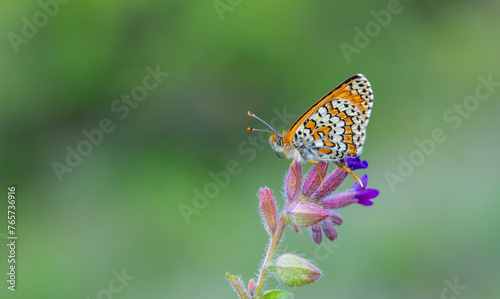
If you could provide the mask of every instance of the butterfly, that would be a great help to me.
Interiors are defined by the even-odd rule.
[[[349,173],[363,186],[362,181],[348,168],[344,158],[361,156],[366,135],[366,130],[373,104],[373,92],[369,82],[361,73],[350,77],[325,95],[300,116],[291,127],[280,135],[267,123],[249,111],[248,115],[259,120],[268,126],[272,131],[250,128],[246,130],[251,131],[263,131],[271,133],[269,140],[272,148],[278,153],[283,153],[288,158],[293,159],[292,164],[296,162],[310,162],[316,164],[320,161],[331,161],[339,168]],[[322,178],[320,173],[321,183]]]

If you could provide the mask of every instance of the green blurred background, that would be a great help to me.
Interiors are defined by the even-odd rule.
[[[305,230],[299,235],[288,229],[281,251],[301,253],[317,263],[325,275],[313,285],[289,290],[302,298],[499,298],[500,261],[498,157],[500,109],[500,5],[499,1],[291,1],[218,1],[95,1],[48,5],[54,16],[44,19],[44,11],[38,2],[3,2],[0,17],[2,42],[0,46],[1,140],[2,189],[0,241],[0,298],[109,298],[181,298],[236,298],[225,278],[225,273],[240,274],[246,283],[257,274],[267,240],[258,212],[257,188],[267,185],[280,197],[282,179],[290,160],[278,159],[263,139],[267,135],[245,132],[247,126],[263,127],[245,114],[249,110],[269,121],[280,111],[297,117],[315,101],[350,75],[362,72],[372,83],[375,100],[363,156],[371,166],[357,175],[369,174],[369,187],[381,190],[372,207],[351,206],[340,211],[346,222],[338,228],[339,240],[316,245]],[[17,292],[7,291],[6,200],[8,185],[17,186]],[[53,167],[54,161],[66,165],[67,147],[74,149],[86,138],[82,131],[97,129],[102,119],[110,119],[114,129],[59,180]],[[114,101],[141,89],[148,67],[170,73],[139,102],[134,102],[127,115],[113,111]],[[424,155],[415,142],[431,138],[437,128],[447,137]],[[234,172],[219,188],[210,173],[221,174],[229,166]],[[208,190],[207,202],[193,200],[197,191]],[[129,279],[122,286],[114,277],[124,269]],[[484,88],[480,78],[491,77],[494,84]],[[281,130],[293,123],[293,119],[276,123]],[[354,181],[350,177],[341,188],[348,189]],[[27,29],[35,17],[35,34]],[[347,54],[341,49],[348,44],[353,53]],[[485,100],[473,99],[477,89]],[[455,105],[467,106],[461,115]],[[180,211],[193,208],[186,218]],[[266,287],[278,285],[272,277]],[[455,281],[460,288],[451,290]]]

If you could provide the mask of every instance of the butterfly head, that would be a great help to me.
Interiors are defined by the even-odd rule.
[[[271,147],[277,152],[283,152],[283,137],[279,135],[276,133],[272,133],[269,139]]]

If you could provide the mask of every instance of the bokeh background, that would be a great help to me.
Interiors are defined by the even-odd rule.
[[[296,252],[315,261],[325,274],[317,283],[300,288],[286,288],[302,298],[500,298],[499,180],[500,70],[500,1],[270,1],[133,1],[47,2],[52,15],[45,20],[43,7],[38,2],[3,2],[1,11],[0,80],[1,181],[2,185],[0,244],[0,298],[109,298],[186,298],[236,298],[225,278],[225,273],[240,274],[246,283],[256,275],[268,239],[258,214],[257,188],[268,185],[279,197],[282,179],[290,161],[278,158],[265,142],[266,134],[247,133],[246,126],[264,127],[245,113],[250,110],[283,130],[310,105],[350,75],[363,72],[373,86],[375,100],[363,157],[371,166],[357,175],[369,174],[369,187],[381,190],[373,207],[351,206],[340,211],[346,222],[338,228],[339,240],[317,246],[305,230],[299,235],[288,229],[281,251]],[[17,186],[17,292],[7,291],[7,186]],[[87,139],[81,130],[96,130],[103,119],[109,119],[114,129],[58,179],[53,162],[64,164],[69,150]],[[140,90],[149,67],[169,74],[139,102],[132,101],[126,116],[119,100]],[[424,155],[415,142],[431,138],[435,129],[442,130],[445,139]],[[124,271],[129,278],[124,284],[117,283],[116,273]],[[208,192],[206,201],[195,199],[195,191]],[[350,177],[340,189],[349,189],[354,181]],[[233,172],[227,180],[221,172],[229,167]],[[480,78],[495,81],[486,88]],[[473,100],[477,89],[484,100]],[[279,285],[272,277],[266,287]]]

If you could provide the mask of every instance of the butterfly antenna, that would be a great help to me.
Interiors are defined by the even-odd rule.
[[[261,131],[265,132],[274,133],[276,135],[278,135],[276,131],[267,123],[257,116],[249,111],[248,110],[248,115],[252,117],[257,119],[266,125],[272,130],[270,132],[269,130],[257,129],[248,127],[247,130],[248,131]]]

